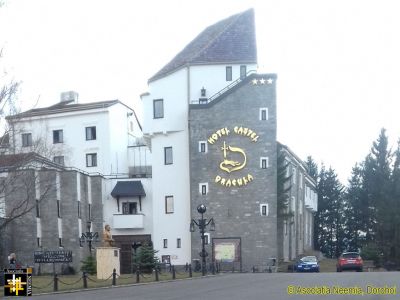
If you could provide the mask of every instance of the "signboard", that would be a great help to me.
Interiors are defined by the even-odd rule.
[[[21,269],[4,269],[5,284],[4,287],[4,296],[32,296],[32,268],[23,268]]]
[[[253,174],[248,173],[246,166],[248,158],[247,159],[246,149],[239,146],[235,143],[239,142],[233,137],[238,136],[254,143],[258,142],[259,137],[255,131],[249,128],[240,126],[235,126],[232,128],[224,127],[211,134],[207,140],[210,145],[218,145],[217,147],[218,151],[222,151],[222,159],[219,165],[220,173],[215,176],[215,183],[216,183],[229,188],[233,188],[245,186],[254,180]],[[246,147],[252,147],[248,142]],[[222,141],[222,144],[218,144]]]
[[[241,258],[240,249],[241,247],[240,242],[241,244],[240,238],[213,238],[213,258],[215,261],[224,262],[240,262]]]
[[[72,262],[72,251],[66,251],[60,250],[58,251],[35,251],[34,254],[34,259],[35,263],[67,263]]]

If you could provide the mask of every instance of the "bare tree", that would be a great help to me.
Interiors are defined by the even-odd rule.
[[[54,178],[49,178],[41,175],[41,171],[51,169],[60,171],[61,167],[57,165],[37,154],[30,152],[30,153],[11,155],[0,155],[0,216],[2,220],[0,223],[0,232],[10,223],[16,219],[20,218],[34,210],[43,200],[47,198],[50,190],[55,188],[55,183]]]

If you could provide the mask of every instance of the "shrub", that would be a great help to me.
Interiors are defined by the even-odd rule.
[[[89,256],[84,260],[80,262],[82,262],[81,271],[84,272],[89,273],[87,274],[93,275],[97,273],[97,269],[96,260],[93,256]]]
[[[139,268],[140,271],[150,273],[153,269],[158,268],[160,263],[158,258],[155,254],[159,251],[154,250],[151,244],[145,243],[142,246],[137,249],[136,256],[134,253],[133,256],[133,270],[135,270]]]

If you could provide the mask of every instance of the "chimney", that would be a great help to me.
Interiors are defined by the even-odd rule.
[[[63,103],[67,104],[68,103],[74,104],[78,103],[78,99],[79,95],[77,92],[73,91],[66,91],[68,92],[63,92],[61,93],[60,102]]]

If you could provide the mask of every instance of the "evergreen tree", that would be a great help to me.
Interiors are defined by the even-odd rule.
[[[357,164],[352,168],[352,173],[345,196],[345,230],[346,230],[345,234],[348,250],[354,251],[358,251],[361,247],[367,231],[369,218],[368,215],[368,205],[364,205],[363,180],[362,176],[363,174],[363,166]]]
[[[153,249],[152,243],[143,243],[142,246],[137,249],[136,254],[134,252],[133,257],[133,269],[136,270],[138,269],[143,272],[151,272],[154,268],[158,268],[160,263],[158,258],[156,255],[157,251]]]
[[[84,260],[80,262],[82,262],[81,269],[82,272],[85,272],[91,275],[93,275],[97,273],[97,268],[96,261],[95,257],[94,257],[90,255]]]
[[[315,244],[327,257],[337,257],[346,247],[343,241],[345,237],[344,222],[344,206],[342,194],[343,188],[342,184],[340,183],[334,170],[331,167],[327,172],[324,166],[322,166],[319,176],[318,187],[318,210],[315,216]]]
[[[395,161],[394,162],[391,178],[391,190],[392,206],[393,204],[392,210],[394,215],[393,220],[394,221],[393,226],[393,238],[391,250],[390,255],[393,261],[400,265],[400,140],[399,138],[397,148],[394,154]]]
[[[318,180],[318,166],[317,164],[311,156],[308,156],[306,161],[307,169],[308,174],[316,181]]]
[[[396,214],[393,208],[393,198],[390,194],[391,184],[391,167],[390,167],[392,156],[388,147],[388,139],[386,135],[385,129],[382,129],[378,138],[373,144],[370,152],[365,161],[365,165],[363,177],[363,189],[365,194],[364,201],[364,205],[368,205],[369,221],[369,228],[367,228],[366,240],[369,242],[373,241],[377,244],[385,259],[389,259],[391,251],[391,247],[394,236],[394,228]]]

